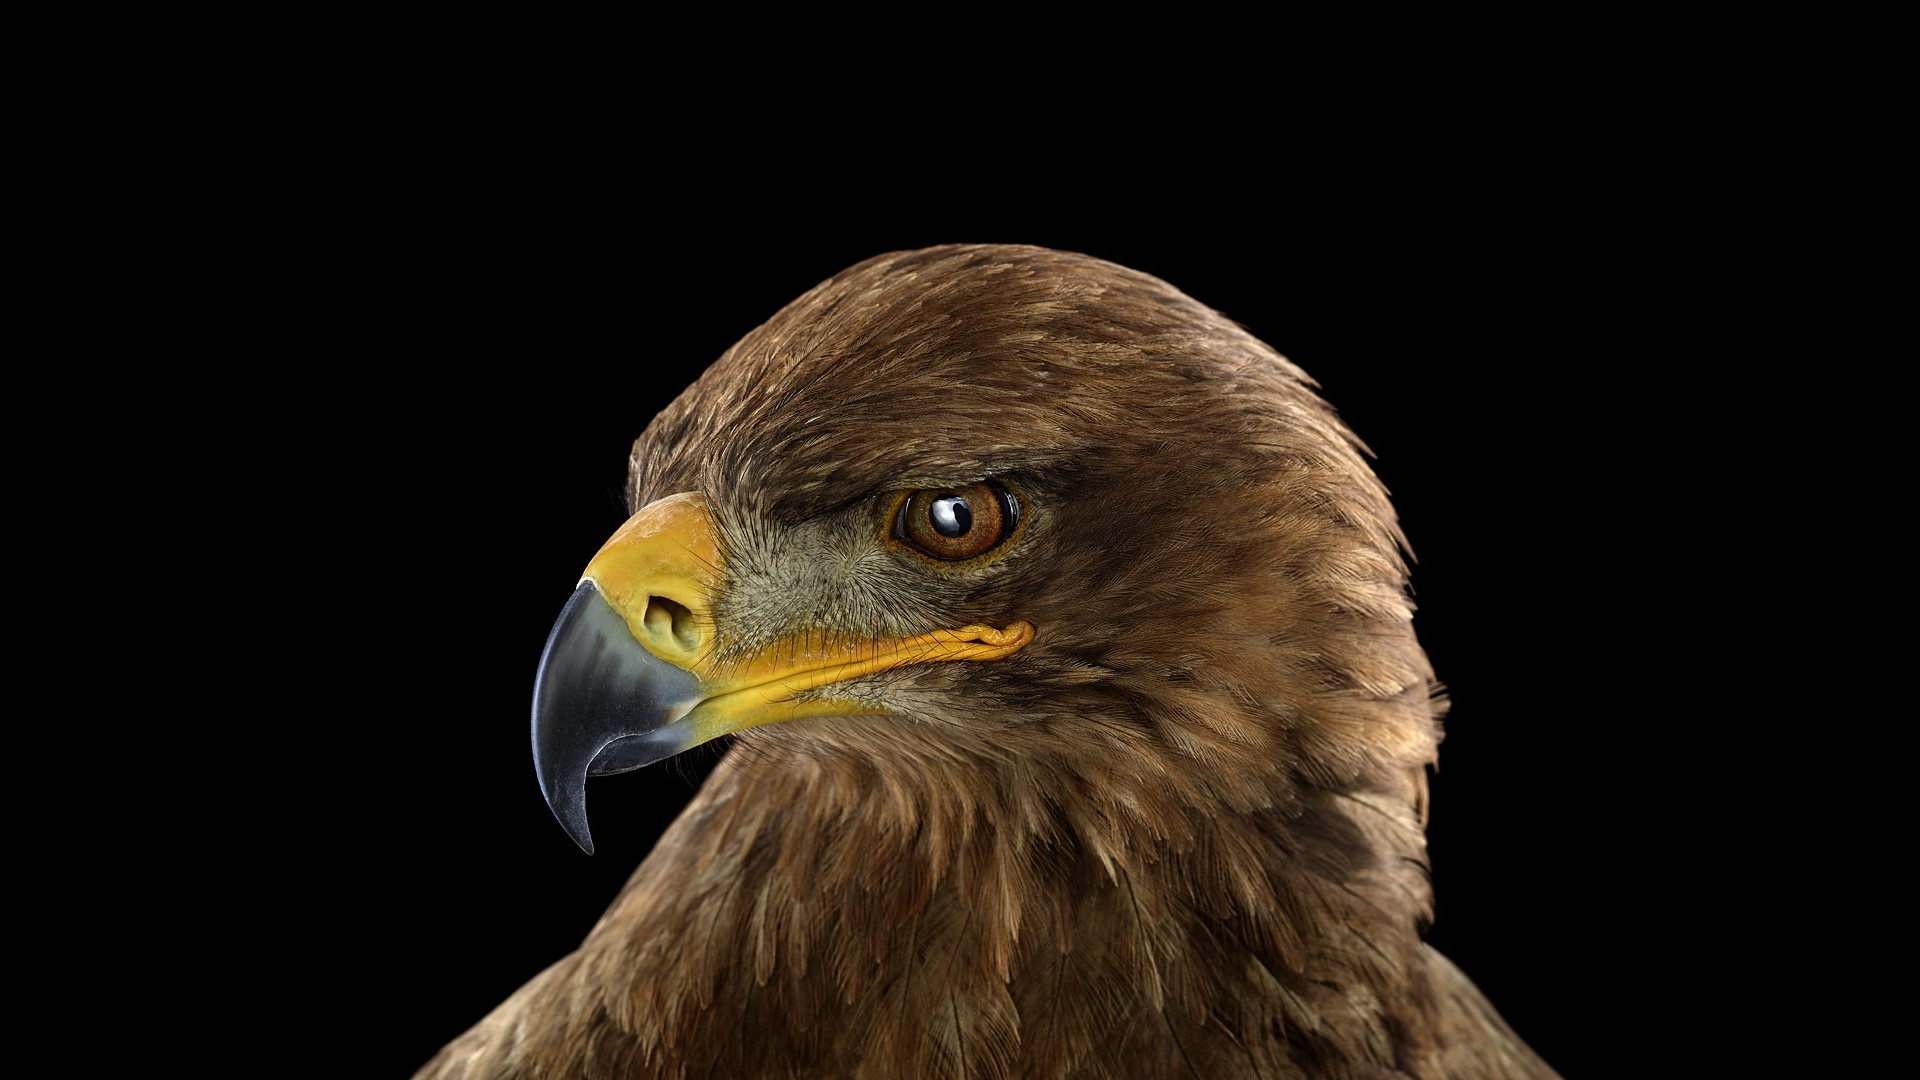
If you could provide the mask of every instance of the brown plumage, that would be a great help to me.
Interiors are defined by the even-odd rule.
[[[704,624],[720,664],[791,641],[885,640],[962,626],[1032,624],[1032,642],[1000,660],[905,663],[794,695],[850,708],[739,731],[725,758],[584,942],[443,1050],[418,1077],[1553,1077],[1464,976],[1420,939],[1431,914],[1422,820],[1444,705],[1413,629],[1402,537],[1387,497],[1347,429],[1298,368],[1225,318],[1154,278],[1084,256],[1028,247],[961,245],[885,255],[835,275],[743,338],[650,425],[632,449],[631,506],[698,491],[718,550]],[[944,563],[900,543],[895,508],[906,491],[952,491],[983,480],[1005,485],[1020,513],[1009,538],[980,557]]]

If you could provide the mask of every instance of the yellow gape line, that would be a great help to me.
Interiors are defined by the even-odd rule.
[[[1035,633],[1032,623],[1017,620],[1004,630],[982,625],[935,631],[894,642],[846,640],[827,648],[801,637],[778,642],[711,684],[711,693],[686,719],[701,740],[765,724],[811,716],[852,715],[878,711],[844,700],[793,701],[797,694],[887,670],[910,665],[951,661],[991,661],[1011,656],[1032,641]]]
[[[1029,622],[1017,621],[1004,630],[978,625],[952,630],[938,630],[892,644],[881,643],[874,655],[797,670],[791,661],[770,680],[790,692],[799,692],[905,665],[956,660],[995,660],[1011,655],[1033,640],[1034,628]],[[736,689],[757,689],[765,683]]]

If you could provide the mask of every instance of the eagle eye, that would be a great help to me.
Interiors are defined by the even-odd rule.
[[[892,538],[907,544],[922,553],[941,560],[956,561],[975,557],[990,551],[1011,536],[1018,521],[1019,505],[1012,493],[998,483],[982,482],[953,488],[925,489],[906,493],[893,516]]]

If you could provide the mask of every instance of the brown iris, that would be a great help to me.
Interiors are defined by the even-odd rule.
[[[900,504],[894,518],[893,536],[923,553],[942,560],[957,561],[981,555],[1004,541],[1013,531],[1018,519],[1018,504],[1009,491],[996,483],[982,482],[952,488],[926,489],[909,493]]]

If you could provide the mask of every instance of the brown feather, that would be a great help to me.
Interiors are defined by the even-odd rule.
[[[896,668],[855,687],[889,715],[795,721],[746,731],[583,943],[420,1070],[419,1080],[495,1077],[1553,1077],[1468,981],[1420,939],[1432,913],[1422,826],[1444,701],[1413,631],[1401,529],[1360,445],[1297,367],[1236,325],[1157,279],[1085,256],[1027,247],[958,245],[880,256],[822,282],[733,347],[651,424],[632,449],[631,504],[691,489],[706,494],[726,561],[714,621],[744,651],[800,630],[885,635],[1025,618],[1040,629],[1032,646],[1005,662]],[[1017,486],[1029,515],[1014,549],[992,565],[937,573],[874,553],[875,510],[895,491],[994,478]]]

